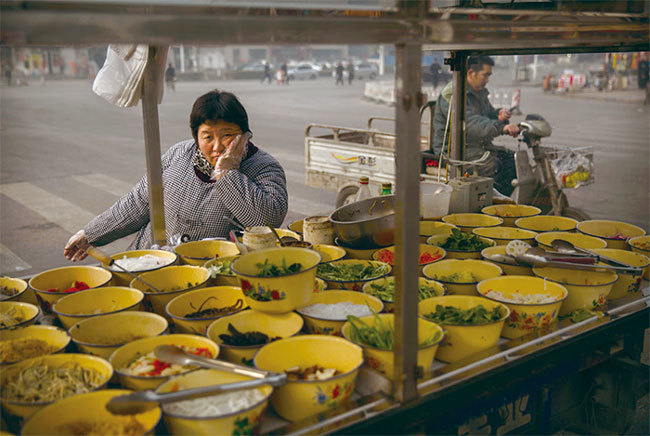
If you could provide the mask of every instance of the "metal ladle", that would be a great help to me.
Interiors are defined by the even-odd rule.
[[[163,345],[158,347],[153,351],[157,358],[166,363],[182,365],[194,365],[206,368],[215,369],[248,376],[255,379],[219,385],[212,385],[182,390],[175,392],[159,393],[149,390],[141,391],[130,394],[113,397],[106,405],[107,411],[119,415],[130,415],[142,413],[152,409],[161,404],[209,396],[225,392],[249,389],[265,385],[278,386],[284,385],[288,379],[286,373],[276,373],[260,370],[200,356],[192,355],[173,345]]]

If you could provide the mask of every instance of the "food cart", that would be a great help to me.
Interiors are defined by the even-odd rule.
[[[417,293],[404,291],[417,289],[420,153],[421,68],[408,68],[420,64],[423,45],[451,51],[455,91],[453,99],[452,159],[463,159],[464,78],[466,57],[474,53],[508,54],[647,50],[649,38],[647,5],[643,2],[598,2],[598,12],[590,2],[512,3],[511,7],[501,4],[481,9],[436,6],[437,2],[380,0],[364,2],[230,1],[148,2],[116,1],[6,1],[1,4],[2,42],[8,45],[71,45],[101,43],[148,43],[152,60],[168,44],[228,44],[375,43],[396,45],[396,180],[399,187],[395,200],[396,231],[395,236],[395,373],[390,386],[374,381],[372,374],[356,400],[308,422],[267,424],[261,431],[296,434],[319,433],[495,433],[516,432],[550,433],[582,418],[582,429],[601,427],[623,432],[630,422],[624,418],[607,420],[602,416],[618,411],[627,415],[637,395],[629,390],[648,374],[637,361],[643,347],[643,330],[648,327],[648,297],[611,304],[602,316],[593,316],[575,324],[566,320],[523,340],[502,341],[496,348],[456,364],[438,365],[430,376],[418,381],[416,367],[417,341]],[[145,73],[142,101],[154,240],[164,242],[164,226],[157,109],[154,92],[164,72],[152,62]],[[597,390],[609,383],[629,400],[623,413],[619,402],[597,396]],[[611,368],[626,375],[616,383],[611,382]],[[590,403],[590,415],[584,419],[585,401]],[[574,393],[589,392],[589,398]]]

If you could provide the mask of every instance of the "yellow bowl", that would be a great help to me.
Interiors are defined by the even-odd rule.
[[[480,260],[468,259],[464,260],[450,259],[425,266],[423,273],[425,277],[431,280],[435,280],[445,285],[450,295],[463,295],[476,296],[476,286],[480,281],[500,276],[503,272],[499,266],[490,262]],[[459,275],[458,281],[450,281],[451,275]]]
[[[3,330],[12,328],[23,327],[33,324],[38,318],[40,314],[40,308],[30,303],[25,303],[17,301],[0,301],[0,313],[5,319],[5,315],[12,318],[11,320],[7,319],[6,321],[3,319],[0,325],[0,330]]]
[[[52,269],[42,272],[32,277],[29,281],[29,287],[35,291],[37,298],[42,309],[47,313],[51,313],[51,305],[61,298],[70,294],[63,292],[48,292],[47,289],[55,289],[64,290],[70,288],[75,281],[85,282],[91,289],[109,285],[113,276],[111,272],[100,267],[90,266],[69,266]]]
[[[542,215],[529,217],[515,219],[515,226],[524,230],[533,231],[539,233],[553,231],[574,232],[578,221],[574,219],[560,216]]]
[[[281,238],[287,236],[292,237],[298,240],[302,240],[301,234],[298,233],[294,231],[288,229],[276,228],[275,230]]]
[[[507,227],[515,227],[515,222],[518,218],[527,217],[531,217],[539,215],[542,210],[534,206],[514,204],[500,204],[498,205],[485,206],[481,211],[484,214],[502,218],[504,222],[503,225]]]
[[[294,221],[287,225],[287,228],[292,231],[302,236],[303,232],[303,229],[304,219],[300,219],[295,221]]]
[[[25,300],[25,296],[23,295],[27,290],[27,284],[24,280],[3,276],[0,279],[0,286],[3,288],[7,288],[11,290],[16,291],[12,296],[7,296],[10,294],[1,293],[5,297],[2,301],[16,301],[29,302]]]
[[[136,258],[148,255],[155,256],[164,259],[165,264],[154,268],[139,270],[132,270],[131,272],[137,276],[145,272],[154,271],[171,265],[177,262],[178,256],[174,253],[168,251],[162,250],[144,249],[146,250],[133,250],[117,253],[109,257],[115,260],[126,258]],[[116,266],[109,267],[105,264],[101,265],[113,273],[113,284],[117,286],[128,286],[133,278],[130,274],[123,272]]]
[[[532,246],[535,246],[535,237],[537,233],[531,231],[519,229],[512,227],[507,227],[497,227],[477,228],[472,231],[473,234],[493,240],[499,245],[506,245],[513,240],[521,240]]]
[[[173,376],[144,376],[130,375],[124,371],[131,361],[140,356],[146,355],[154,350],[157,346],[164,345],[170,345],[185,346],[193,348],[207,348],[210,352],[212,358],[217,358],[219,351],[219,346],[211,340],[201,336],[185,334],[169,334],[139,339],[128,343],[115,350],[111,355],[109,360],[118,375],[121,385],[125,388],[136,390],[154,389]]]
[[[511,339],[523,336],[538,328],[543,328],[556,321],[562,304],[568,295],[567,289],[559,284],[535,277],[519,276],[508,276],[484,280],[477,285],[477,290],[480,295],[491,300],[505,304],[510,310],[510,315],[506,321],[501,336]],[[538,294],[550,296],[554,301],[546,303],[513,303],[492,295],[486,295],[490,291],[501,292],[506,299],[521,296]]]
[[[395,278],[394,276],[390,276],[371,281],[365,284],[362,289],[363,293],[374,296],[380,299],[384,305],[384,313],[393,313],[395,304],[394,301],[394,295],[389,299],[383,299],[373,290],[373,285],[379,286],[383,286],[387,284],[394,284]],[[434,288],[435,296],[441,296],[447,294],[447,289],[442,283],[432,280],[427,279],[419,276],[418,281],[420,287],[427,285],[426,286]],[[432,297],[429,295],[424,295],[419,292],[419,301]]]
[[[481,250],[466,251],[462,251],[447,249],[445,249],[446,255],[446,259],[477,259],[477,260],[481,258]],[[441,246],[445,244],[449,237],[448,233],[443,235],[434,235],[428,238],[425,242],[429,245],[437,246]],[[479,236],[480,239],[489,244],[493,246],[497,245],[496,242],[488,238],[481,237]]]
[[[93,424],[105,425],[109,423],[114,423],[118,426],[130,426],[134,426],[133,419],[141,426],[142,432],[128,434],[139,435],[152,434],[161,417],[161,411],[158,406],[146,412],[131,416],[133,417],[113,415],[106,409],[106,405],[110,399],[116,396],[130,394],[130,390],[109,389],[78,395],[61,400],[42,409],[31,418],[24,426],[21,435],[56,435],[87,434]],[[97,427],[105,431],[107,427]],[[91,434],[98,434],[96,430]]]
[[[603,272],[575,270],[545,267],[534,267],[533,272],[535,276],[556,282],[567,288],[569,294],[567,298],[563,303],[560,310],[560,317],[569,314],[575,310],[583,307],[592,310],[600,310],[605,303],[607,297],[611,291],[613,284],[617,281],[618,277],[616,273],[603,270]]]
[[[346,255],[346,250],[341,247],[333,245],[321,244],[313,245],[313,249],[321,254],[321,263],[335,261],[343,259]]]
[[[259,434],[262,418],[273,390],[269,384],[257,388],[263,396],[261,400],[244,409],[232,413],[202,417],[183,415],[174,411],[169,411],[169,406],[163,406],[163,415],[167,431],[174,435],[224,435]],[[214,370],[202,369],[175,377],[161,385],[155,392],[160,393],[166,393],[213,385],[221,385],[251,380],[251,377]]]
[[[356,248],[352,248],[346,245],[337,237],[335,240],[335,244],[341,248],[345,249],[346,253],[345,259],[351,259],[370,260],[372,255],[377,248],[362,249]]]
[[[554,250],[551,245],[552,241],[556,239],[562,239],[571,242],[574,246],[588,250],[592,250],[598,248],[605,248],[607,244],[604,240],[579,233],[561,232],[556,232],[552,231],[538,234],[535,239],[540,247],[549,250]]]
[[[422,271],[425,266],[441,260],[446,257],[446,251],[442,248],[438,246],[420,243],[419,246],[419,256],[421,256],[425,253],[427,253],[436,259],[432,260],[423,263],[419,263],[418,270],[418,274],[422,276]],[[394,266],[395,246],[386,247],[379,249],[372,254],[372,259],[378,261],[382,261]],[[384,261],[380,258],[386,259]]]
[[[166,316],[165,307],[172,299],[190,290],[203,288],[206,284],[210,276],[208,270],[202,267],[187,265],[180,266],[171,266],[155,271],[143,273],[140,275],[142,279],[154,286],[163,292],[158,293],[153,290],[145,283],[135,278],[130,282],[130,287],[141,290],[145,295],[145,306],[148,306],[152,311],[161,315]]]
[[[421,220],[419,224],[420,243],[425,243],[430,236],[443,234],[447,235],[451,234],[452,228],[458,228],[454,225],[438,221]]]
[[[650,259],[650,236],[640,236],[632,238],[627,241],[629,248],[634,252],[641,253]],[[650,267],[644,268],[644,276],[643,276],[646,280],[650,280]]]
[[[320,254],[310,249],[290,247],[280,247],[261,250],[242,255],[231,264],[231,269],[238,277],[247,302],[251,309],[269,313],[285,313],[307,304],[313,291],[316,268],[321,259]],[[301,264],[301,270],[295,273],[277,277],[257,277],[260,268],[256,265],[267,262],[280,267],[284,261],[287,266],[297,262]]]
[[[180,244],[174,248],[175,252],[180,257],[181,263],[189,265],[202,266],[208,261],[217,258],[235,256],[239,254],[239,250],[234,242],[219,240],[202,240],[198,241],[192,241]]]
[[[456,362],[497,345],[498,340],[506,320],[510,314],[510,310],[506,305],[476,296],[457,295],[453,296],[434,297],[420,302],[418,307],[419,315],[426,319],[426,315],[435,311],[438,305],[456,307],[462,310],[466,310],[481,305],[490,311],[496,306],[500,306],[503,317],[497,321],[490,323],[478,325],[467,325],[439,324],[445,330],[445,338],[440,345],[436,356],[437,360],[450,363]]]
[[[5,368],[0,373],[0,386],[2,386],[3,395],[1,401],[3,408],[11,415],[24,419],[28,418],[46,406],[53,403],[57,404],[61,401],[51,402],[30,402],[13,400],[9,399],[4,396],[5,388],[8,382],[16,377],[26,368],[39,364],[46,365],[51,368],[59,368],[77,364],[84,368],[92,369],[100,373],[99,385],[91,391],[102,389],[108,382],[113,374],[113,367],[105,360],[101,358],[84,354],[69,354],[53,354],[25,360]]]
[[[506,255],[505,249],[505,245],[499,245],[495,246],[486,248],[481,251],[481,255],[484,260],[495,264],[499,266],[503,271],[505,275],[516,275],[533,276],[532,268],[528,266],[514,265],[508,264],[504,262],[500,262],[489,258],[494,255]]]
[[[168,322],[164,317],[150,312],[126,311],[98,317],[94,317],[83,320],[71,327],[68,331],[73,341],[81,352],[94,355],[107,359],[115,350],[125,344],[141,338],[157,336],[165,332],[168,327]]]
[[[235,363],[253,366],[253,357],[263,345],[237,346],[225,344],[219,335],[224,334],[229,334],[228,325],[232,324],[234,328],[243,333],[247,332],[256,331],[267,335],[270,339],[279,337],[286,338],[296,335],[302,330],[304,323],[303,318],[295,312],[291,312],[280,314],[269,314],[252,310],[246,310],[236,314],[221,318],[215,321],[207,328],[206,336],[212,340],[220,346],[222,359]]]
[[[211,274],[207,285],[222,286],[239,286],[239,281],[236,275],[233,272],[232,275],[224,274]],[[216,266],[219,262],[228,261],[232,262],[239,256],[228,256],[210,260],[203,265],[204,268],[208,269],[212,266]]]
[[[634,237],[643,236],[646,234],[645,230],[637,226],[623,222],[608,220],[590,220],[577,223],[577,230],[581,233],[605,240],[607,244],[607,248],[620,249],[624,250],[628,249],[627,240]]]
[[[53,326],[37,325],[32,325],[27,327],[7,330],[3,332],[0,338],[0,345],[8,341],[24,339],[37,339],[45,342],[52,347],[52,351],[46,354],[53,354],[61,352],[66,348],[70,341],[70,336],[65,331]],[[0,365],[7,365],[25,360],[25,358],[6,360],[0,361]],[[38,356],[30,356],[29,358],[34,357]]]
[[[344,265],[342,264],[355,264],[370,265],[374,267],[385,266],[385,272],[378,276],[363,280],[354,280],[350,281],[346,280],[336,280],[327,278],[318,273],[320,278],[326,281],[329,290],[338,289],[345,289],[355,291],[360,291],[365,283],[383,277],[390,275],[392,271],[392,267],[387,263],[371,260],[346,259],[340,261],[329,263],[333,265],[336,264]]]
[[[444,331],[439,325],[423,318],[418,318],[418,342],[421,343],[437,335],[439,336],[433,343],[419,347],[417,357],[417,365],[421,372],[422,376],[426,375],[430,373],[432,364],[439,346],[444,336]],[[350,341],[362,346],[364,350],[365,362],[372,368],[384,374],[389,378],[392,379],[394,375],[394,368],[393,361],[394,355],[393,351],[384,350],[362,343],[354,341],[351,336],[351,324],[348,320],[344,325],[342,329],[343,336]],[[384,326],[388,324],[394,328],[394,314],[379,314],[378,316]],[[377,326],[377,320],[375,316],[360,317],[361,321],[368,325]]]
[[[345,302],[369,307],[376,313],[383,311],[383,304],[380,299],[370,295],[358,292],[345,290],[332,290],[330,291],[313,294],[311,299],[309,305],[318,304],[335,304]],[[307,315],[303,311],[303,307],[296,311],[302,316],[305,321],[305,332],[312,334],[320,334],[337,336],[341,336],[341,328],[348,318],[345,316],[338,320],[335,320]]]
[[[290,421],[297,421],[330,410],[347,401],[353,392],[358,371],[363,362],[363,353],[360,347],[342,338],[323,335],[302,335],[276,341],[265,345],[255,354],[254,363],[257,368],[281,373],[285,370],[297,366],[303,369],[316,365],[323,368],[336,369],[340,374],[326,380],[306,381],[288,381],[286,385],[278,387],[272,394],[271,402],[276,412],[282,417]]]
[[[64,328],[68,329],[81,320],[101,315],[105,315],[130,310],[139,310],[144,297],[143,291],[131,288],[114,286],[94,289],[74,293],[61,298],[52,306],[52,310],[60,320]]]
[[[613,285],[610,293],[607,298],[613,300],[632,295],[638,295],[643,273],[635,275],[620,272],[618,275],[618,279]],[[640,253],[626,250],[606,248],[608,249],[598,249],[592,250],[598,254],[625,263],[631,266],[646,269],[650,264],[650,258]]]
[[[442,221],[449,224],[452,224],[460,228],[463,232],[470,233],[474,228],[483,227],[493,227],[502,225],[504,221],[501,217],[491,216],[479,213],[458,213],[456,214],[451,214],[443,217]]]
[[[165,309],[168,316],[173,320],[176,332],[204,335],[208,326],[215,320],[224,316],[238,312],[248,307],[243,293],[241,287],[225,286],[217,286],[191,291],[177,296],[168,303]],[[200,308],[204,309],[213,308],[223,308],[237,304],[238,300],[241,307],[232,312],[200,318],[184,318],[185,315],[196,311]]]

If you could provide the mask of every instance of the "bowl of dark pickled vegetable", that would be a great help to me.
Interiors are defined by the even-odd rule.
[[[286,313],[308,304],[313,292],[317,266],[321,260],[321,255],[316,251],[304,248],[290,247],[279,247],[255,251],[242,255],[231,263],[230,268],[238,278],[246,300],[251,309],[269,313]]]
[[[238,313],[220,318],[209,325],[206,332],[206,336],[220,345],[221,352],[219,357],[233,363],[253,366],[253,358],[256,352],[267,343],[296,335],[302,330],[304,322],[303,318],[295,312],[291,312],[283,314],[269,314],[253,310],[246,310]]]
[[[335,210],[329,218],[333,225],[335,234],[343,244],[352,248],[364,249],[379,248],[394,244],[395,217],[394,212],[394,202],[395,196],[379,196],[348,204]]]
[[[361,291],[363,286],[368,282],[377,279],[388,276],[392,271],[391,265],[385,262],[370,260],[345,259],[342,260],[320,264],[317,269],[317,277],[326,281],[329,289],[345,289],[355,291]]]
[[[510,309],[504,304],[481,297],[458,295],[434,297],[419,302],[419,316],[440,325],[446,332],[445,338],[440,345],[436,355],[436,359],[445,362],[458,362],[472,355],[496,346],[506,320],[510,314]]]

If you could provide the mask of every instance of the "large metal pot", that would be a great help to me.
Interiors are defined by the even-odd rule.
[[[394,211],[395,195],[374,197],[346,205],[335,210],[329,217],[333,225],[335,233],[342,242],[352,248],[358,248],[362,249],[377,248],[392,245],[394,241],[395,218]]]

